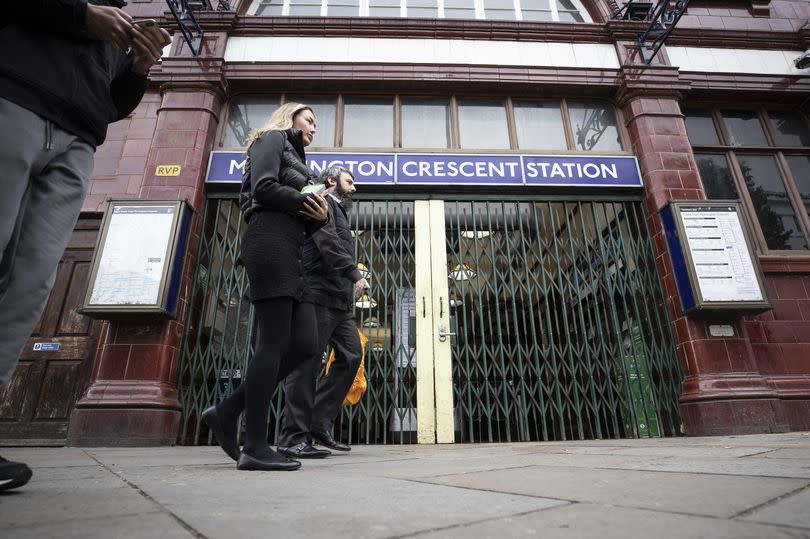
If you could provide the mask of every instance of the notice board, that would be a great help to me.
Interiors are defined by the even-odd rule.
[[[731,310],[750,312],[762,311],[771,307],[766,295],[763,276],[755,254],[740,204],[735,201],[672,201],[661,212],[665,233],[670,252],[679,294],[684,312]]]
[[[185,201],[111,200],[105,213],[92,263],[90,276],[81,312],[97,318],[117,318],[141,314],[159,315],[172,317],[176,316],[177,298],[192,214],[191,209]]]

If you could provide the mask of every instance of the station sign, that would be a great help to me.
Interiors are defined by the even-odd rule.
[[[643,186],[637,160],[633,156],[554,155],[508,154],[386,153],[336,153],[312,152],[307,154],[307,163],[317,175],[329,166],[343,166],[352,172],[357,183],[377,185],[513,185],[575,187],[607,187],[638,188]],[[237,151],[212,151],[205,182],[210,185],[241,183],[246,160],[245,153]]]

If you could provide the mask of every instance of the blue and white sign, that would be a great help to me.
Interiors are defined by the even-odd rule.
[[[357,182],[362,184],[393,185],[521,185],[571,187],[641,187],[642,183],[637,161],[634,156],[536,155],[505,154],[499,155],[471,154],[361,153],[329,153],[313,152],[308,155],[308,164],[317,174],[329,166],[339,165],[351,170]],[[230,151],[213,151],[211,155],[206,182],[210,184],[228,184],[241,182],[245,164],[245,153]]]
[[[39,342],[33,344],[33,351],[59,351],[61,346],[59,342]]]

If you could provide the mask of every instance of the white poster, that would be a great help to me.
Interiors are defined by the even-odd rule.
[[[172,206],[127,205],[114,206],[97,271],[89,305],[153,305],[158,303],[159,288],[166,261],[168,247],[171,239],[172,225],[176,208]]]
[[[681,215],[698,282],[699,291],[703,301],[760,301],[764,299],[745,238],[739,216],[736,211],[710,211],[694,208],[681,208]]]

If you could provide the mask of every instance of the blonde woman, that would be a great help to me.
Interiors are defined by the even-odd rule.
[[[287,103],[278,108],[263,127],[250,136],[244,175],[240,196],[240,205],[248,225],[242,240],[241,256],[247,272],[258,330],[255,353],[248,367],[244,381],[237,390],[219,404],[206,410],[203,417],[225,452],[237,461],[239,470],[296,470],[301,463],[276,453],[267,443],[268,410],[277,382],[284,378],[300,359],[317,356],[317,325],[314,305],[306,301],[304,258],[304,243],[328,218],[328,202],[319,194],[302,195],[301,188],[317,181],[317,177],[306,165],[304,147],[311,143],[316,131],[315,115],[309,107],[296,103]],[[246,429],[244,446],[240,454],[237,441],[238,418],[244,409]]]

